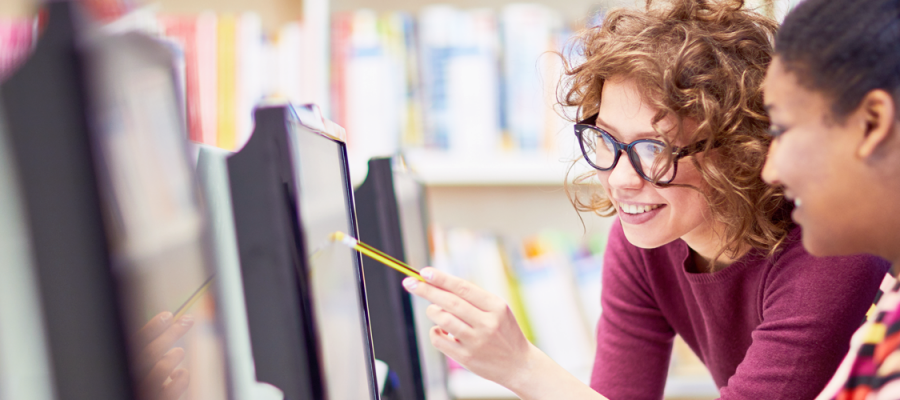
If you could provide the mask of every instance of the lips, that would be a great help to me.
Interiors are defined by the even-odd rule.
[[[624,223],[635,225],[642,224],[652,219],[662,211],[666,205],[664,204],[639,204],[618,202],[617,205],[620,220]]]

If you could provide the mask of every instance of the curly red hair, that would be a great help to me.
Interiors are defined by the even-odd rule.
[[[771,256],[785,239],[792,225],[789,215],[791,204],[785,200],[781,190],[767,185],[760,176],[771,139],[767,132],[769,122],[763,106],[761,84],[773,55],[773,42],[778,26],[775,21],[745,8],[742,0],[677,0],[658,2],[650,0],[645,10],[618,9],[609,13],[600,27],[583,30],[574,43],[583,51],[584,61],[577,65],[566,64],[563,82],[565,89],[560,105],[576,108],[579,119],[598,112],[604,82],[615,77],[626,77],[634,80],[642,92],[645,102],[658,111],[651,122],[659,133],[658,122],[674,116],[675,131],[665,132],[669,142],[679,139],[688,144],[707,138],[706,150],[710,156],[689,158],[702,176],[705,187],[699,190],[705,195],[713,217],[725,227],[723,233],[725,244],[716,257],[726,254],[734,259],[749,247],[763,249]],[[571,202],[580,211],[591,211],[603,216],[611,216],[616,212],[611,201],[601,192],[593,191],[586,200],[567,188]],[[593,171],[577,178],[575,183],[582,183],[594,176]],[[682,128],[687,118],[698,126],[688,131]]]

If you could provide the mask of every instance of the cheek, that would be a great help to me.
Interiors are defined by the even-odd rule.
[[[671,187],[658,190],[659,195],[665,198],[671,209],[672,223],[680,225],[687,229],[697,226],[707,220],[710,214],[710,210],[703,194],[694,188],[704,190],[705,184],[700,173],[690,161],[685,161],[680,164],[674,183],[688,185],[692,187]]]

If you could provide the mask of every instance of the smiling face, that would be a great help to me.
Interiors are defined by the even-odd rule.
[[[623,153],[615,167],[608,171],[597,171],[597,175],[608,197],[615,207],[628,241],[641,248],[656,248],[680,238],[684,239],[690,247],[709,259],[722,244],[712,240],[711,212],[702,194],[690,188],[680,187],[657,187],[641,178]],[[657,112],[645,103],[634,81],[627,79],[611,79],[604,83],[596,125],[609,133],[619,141],[627,144],[639,139],[661,139],[659,134],[652,128],[651,120]],[[703,187],[701,176],[691,163],[690,158],[680,159],[674,184],[684,184],[699,188]],[[673,120],[665,119],[657,125],[666,132],[674,126]],[[683,146],[687,144],[676,141],[676,145]]]
[[[770,184],[783,186],[787,197],[796,203],[792,217],[803,229],[803,244],[810,253],[819,256],[875,252],[873,246],[882,236],[877,231],[893,214],[877,201],[889,195],[882,192],[886,186],[883,178],[873,174],[873,159],[860,153],[871,130],[871,115],[863,104],[839,122],[832,117],[831,103],[824,94],[808,89],[800,84],[795,73],[786,70],[780,59],[776,58],[769,67],[763,86],[765,103],[770,115],[772,131],[776,138],[770,147],[762,178]]]

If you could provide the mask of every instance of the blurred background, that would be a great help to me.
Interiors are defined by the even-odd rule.
[[[643,6],[639,0],[544,0],[525,3],[506,0],[452,0],[440,3],[406,0],[84,0],[92,16],[113,31],[140,31],[166,41],[177,55],[183,109],[189,140],[230,150],[241,149],[253,129],[252,110],[261,101],[288,100],[296,104],[318,103],[326,117],[346,128],[351,178],[358,185],[365,177],[368,158],[400,153],[425,185],[434,264],[505,297],[513,307],[529,338],[581,379],[588,380],[593,353],[594,326],[600,314],[599,296],[603,249],[610,220],[574,211],[563,189],[566,181],[586,169],[572,162],[580,157],[571,129],[573,113],[556,105],[564,59],[577,64],[580,51],[572,38],[580,30],[596,26],[611,8]],[[43,25],[36,0],[1,0],[0,5],[0,83],[28,58]],[[676,343],[666,393],[668,399],[708,399],[718,394],[705,368],[682,342]],[[450,392],[458,399],[514,399],[507,390],[472,375],[450,361]],[[780,19],[796,0],[754,0],[746,5]],[[584,185],[573,190],[591,190]]]

